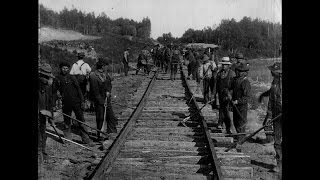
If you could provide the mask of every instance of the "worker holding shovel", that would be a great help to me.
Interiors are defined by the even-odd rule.
[[[104,130],[105,127],[108,134],[113,133],[117,133],[116,125],[117,123],[117,119],[114,115],[114,113],[112,109],[111,100],[111,90],[112,88],[111,79],[105,70],[106,65],[109,65],[102,59],[101,59],[97,62],[96,66],[96,70],[92,73],[90,75],[90,96],[94,103],[95,107],[96,115],[96,119],[97,129]],[[97,132],[97,136],[99,140],[103,140],[105,138],[100,137],[100,132]],[[107,126],[106,128],[106,124],[107,122]],[[105,124],[104,128],[103,124]]]

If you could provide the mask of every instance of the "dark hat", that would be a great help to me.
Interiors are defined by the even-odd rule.
[[[78,53],[77,54],[78,58],[82,58],[85,57],[85,53],[84,52],[80,52]]]
[[[131,50],[131,48],[129,47],[125,50]]]
[[[235,57],[237,59],[244,59],[243,54],[241,53],[237,53]]]
[[[54,78],[53,74],[52,73],[52,69],[50,65],[46,63],[42,63],[44,64],[41,64],[39,70],[39,74],[40,74],[50,77]]]
[[[235,67],[235,70],[237,70],[241,72],[244,72],[249,71],[249,64],[245,63],[241,63]]]
[[[275,62],[273,65],[269,66],[268,67],[269,70],[277,73],[282,73],[282,66],[281,62]]]

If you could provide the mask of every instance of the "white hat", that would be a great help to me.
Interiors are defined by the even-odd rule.
[[[229,57],[222,57],[221,65],[222,64],[231,65],[232,63],[230,61]]]

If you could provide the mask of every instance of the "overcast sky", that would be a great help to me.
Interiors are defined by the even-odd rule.
[[[282,22],[282,0],[39,0],[39,2],[48,8],[56,11],[60,11],[65,7],[69,9],[73,7],[86,13],[90,12],[94,12],[96,16],[103,12],[112,19],[115,19],[120,17],[132,19],[136,21],[141,21],[144,17],[148,17],[151,21],[151,37],[156,38],[165,33],[171,32],[174,37],[181,37],[184,32],[189,28],[198,29],[202,29],[208,26],[212,27],[219,24],[222,19],[229,19],[233,18],[237,21],[241,20],[244,16],[248,16],[252,18],[259,18],[263,20],[267,20],[273,22]]]

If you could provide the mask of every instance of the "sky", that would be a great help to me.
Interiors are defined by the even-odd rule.
[[[75,8],[88,13],[93,11],[96,17],[102,12],[112,19],[116,19],[121,17],[131,19],[140,22],[144,17],[148,17],[151,21],[151,37],[155,39],[165,33],[171,32],[172,36],[177,37],[181,37],[186,30],[190,28],[197,30],[201,30],[205,27],[214,27],[218,26],[222,19],[229,19],[234,18],[237,22],[245,16],[269,21],[282,23],[282,0],[39,0],[39,3],[50,9],[59,12],[65,7],[69,9]]]

